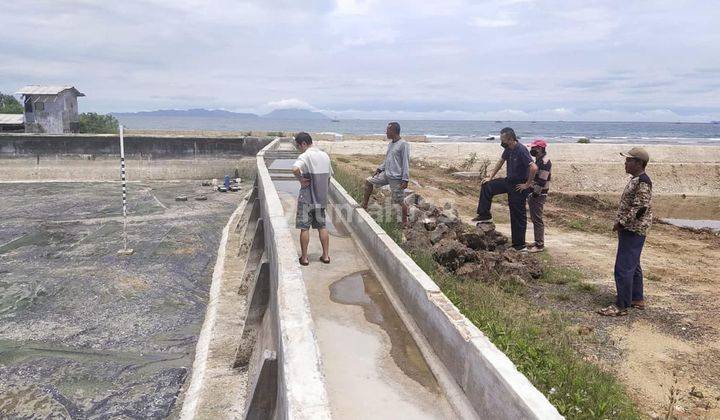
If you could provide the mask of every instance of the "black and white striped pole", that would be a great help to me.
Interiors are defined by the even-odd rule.
[[[126,173],[125,165],[124,142],[124,136],[123,127],[121,124],[119,127],[120,151],[121,174],[122,186],[122,200],[123,222],[123,249],[117,252],[118,254],[125,255],[129,255],[133,253],[133,249],[128,249],[127,246],[127,196]]]

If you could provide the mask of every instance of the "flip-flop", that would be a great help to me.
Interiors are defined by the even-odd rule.
[[[321,256],[319,259],[319,261],[325,264],[330,264],[330,259],[328,258],[327,260],[323,260]]]
[[[628,313],[627,309],[621,309],[617,308],[614,304],[609,306],[601,309],[597,311],[597,313],[603,316],[615,317],[619,317],[628,315]]]
[[[297,259],[302,266],[307,266],[309,265],[309,261],[305,262],[303,262],[302,258]]]
[[[645,309],[645,305],[644,301],[634,301],[631,305],[631,307],[636,309],[643,310]]]

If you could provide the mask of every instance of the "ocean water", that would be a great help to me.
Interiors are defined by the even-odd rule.
[[[485,142],[490,137],[498,137],[500,129],[507,126],[514,128],[517,134],[523,139],[543,138],[551,142],[576,142],[580,138],[587,138],[593,143],[636,143],[720,145],[720,123],[647,123],[629,122],[497,121],[462,121],[400,120],[403,134],[426,135],[433,142],[473,141]],[[246,130],[296,132],[300,131],[345,134],[384,134],[387,120],[342,120],[335,122],[328,120],[285,120],[261,118],[209,117],[167,117],[123,115],[118,117],[121,123],[131,129],[241,131]]]

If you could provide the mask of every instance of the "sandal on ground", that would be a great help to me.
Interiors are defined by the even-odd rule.
[[[531,253],[538,253],[544,251],[544,246],[541,246],[533,245],[527,249]]]
[[[304,266],[308,266],[309,265],[309,261],[303,261],[303,259],[301,258],[298,259],[300,265]]]
[[[644,300],[640,300],[638,301],[632,301],[631,306],[631,307],[636,309],[643,310],[645,309],[645,304]]]
[[[627,315],[628,313],[627,309],[620,309],[616,306],[615,305],[611,305],[609,306],[601,309],[597,311],[597,313],[603,316],[618,317]]]
[[[319,261],[325,264],[330,264],[330,258],[329,258],[326,260],[325,260],[321,257],[319,257]]]

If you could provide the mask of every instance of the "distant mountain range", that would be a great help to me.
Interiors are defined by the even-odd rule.
[[[160,117],[227,117],[249,119],[261,118],[274,119],[330,120],[329,117],[319,112],[302,109],[279,109],[263,115],[259,115],[251,113],[240,113],[222,110],[211,110],[199,108],[200,109],[176,110],[163,110],[147,111],[124,113],[111,113],[116,116],[137,116]]]

